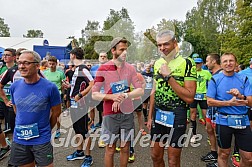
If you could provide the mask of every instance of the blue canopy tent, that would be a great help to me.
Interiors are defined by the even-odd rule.
[[[2,55],[5,49],[1,47],[0,48],[0,58],[2,58]]]
[[[33,50],[39,53],[41,57],[42,58],[43,58],[48,54],[49,54],[56,57],[56,58],[60,60],[65,59],[70,59],[70,53],[69,53],[72,49],[71,42],[69,45],[65,46],[53,46],[45,45],[41,46],[39,45],[35,45],[33,46]]]

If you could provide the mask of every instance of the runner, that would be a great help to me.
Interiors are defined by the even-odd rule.
[[[39,65],[41,58],[39,54],[33,51],[24,50],[22,53],[17,63],[18,63],[19,70],[21,75],[24,79],[14,82],[10,88],[11,98],[14,110],[16,114],[16,123],[14,131],[14,138],[12,143],[10,161],[11,164],[17,166],[24,166],[31,167],[35,166],[35,161],[38,166],[53,166],[53,148],[50,141],[51,139],[51,129],[55,126],[57,119],[61,112],[61,108],[60,95],[56,86],[50,82],[43,78],[38,75]]]
[[[45,78],[47,79],[56,85],[58,89],[61,96],[62,101],[63,101],[63,97],[62,90],[63,90],[62,85],[62,80],[65,80],[65,74],[61,71],[56,69],[57,67],[57,58],[54,56],[50,56],[48,60],[48,63],[49,69],[45,70],[44,73]],[[55,139],[58,139],[60,136],[61,135],[60,130],[60,121],[58,117],[57,124],[57,131],[56,129]]]
[[[74,75],[73,75],[71,84],[64,82],[64,87],[71,87],[70,95],[71,101],[70,113],[72,122],[73,124],[73,128],[76,134],[76,143],[79,143],[75,152],[68,156],[67,155],[67,160],[70,161],[81,159],[85,159],[84,160],[82,164],[81,167],[88,167],[92,165],[93,163],[93,159],[91,155],[91,149],[90,151],[91,141],[88,132],[88,124],[89,120],[88,115],[88,105],[85,103],[86,99],[85,101],[86,96],[91,89],[93,85],[93,79],[86,65],[83,64],[84,52],[82,48],[74,48],[70,53],[70,58],[72,62],[73,62],[75,66],[75,70]],[[86,148],[84,148],[84,143],[85,139],[87,143]],[[85,155],[83,150],[83,149],[85,149]]]
[[[212,150],[205,155],[201,157],[201,160],[206,162],[210,162],[211,163],[206,164],[207,167],[218,167],[217,158],[218,158],[216,142],[215,128],[216,122],[215,114],[217,110],[217,108],[215,107],[208,107],[206,117],[206,129],[208,134],[210,145],[210,150]],[[212,54],[208,54],[206,58],[206,64],[209,70],[211,71],[212,75],[215,75],[221,72],[220,60],[220,56],[219,55],[215,53],[210,53]],[[209,91],[211,91],[210,89]],[[211,162],[209,161],[213,161]]]
[[[196,89],[196,69],[194,61],[189,58],[185,59],[176,52],[178,45],[173,31],[165,30],[158,33],[156,37],[157,45],[162,57],[155,62],[154,69],[154,84],[150,99],[150,107],[147,126],[151,131],[151,139],[154,144],[153,148],[151,148],[151,155],[154,167],[164,167],[165,165],[163,157],[164,155],[164,148],[167,141],[170,141],[168,151],[167,149],[168,159],[168,164],[172,167],[176,166],[176,167],[180,166],[180,159],[183,143],[183,141],[179,144],[180,138],[185,133],[186,129],[187,109],[188,105],[193,102]],[[172,132],[172,137],[168,139],[167,136]]]
[[[144,92],[144,96],[142,97],[143,101],[143,110],[145,125],[147,125],[148,117],[147,119],[148,115],[147,111],[148,105],[150,98],[151,91],[153,87],[153,72],[151,70],[151,66],[150,64],[146,64],[145,69],[146,70],[142,72],[142,74],[145,80],[146,84],[146,86]]]
[[[120,158],[120,167],[126,167],[128,163],[129,153],[129,148],[130,142],[134,134],[134,129],[133,104],[131,99],[143,95],[143,91],[142,86],[137,77],[136,71],[133,66],[126,62],[126,55],[128,46],[128,42],[126,39],[118,37],[113,39],[111,43],[111,52],[113,56],[112,60],[100,66],[97,72],[95,80],[95,84],[92,90],[93,90],[92,96],[95,100],[104,101],[104,105],[102,129],[101,136],[108,136],[102,140],[107,144],[105,152],[104,165],[106,167],[114,166],[114,155],[116,146],[116,142],[121,134],[120,142],[121,147]],[[129,92],[129,87],[132,83],[135,89],[131,92]],[[103,86],[105,93],[99,93]],[[126,136],[131,135],[127,140]]]
[[[99,64],[92,66],[90,71],[93,78],[95,78],[96,74],[97,71],[100,66],[108,61],[107,54],[108,53],[102,52],[99,54],[99,60],[98,58]],[[94,128],[96,129],[100,128],[102,124],[102,120],[103,106],[103,101],[96,101],[97,105],[95,105],[97,110],[98,110],[99,114],[99,122],[95,124]],[[100,148],[104,148],[106,146],[104,142],[100,139],[99,138],[98,145]],[[101,91],[101,93],[104,93],[104,88],[102,88]]]
[[[244,75],[235,73],[234,70],[237,63],[237,59],[235,55],[231,53],[224,53],[221,57],[221,65],[223,72],[218,74],[214,76],[209,83],[209,91],[207,91],[207,101],[209,106],[213,106],[218,107],[216,118],[216,133],[218,144],[218,167],[228,167],[228,158],[230,154],[231,150],[231,146],[232,136],[234,135],[238,145],[241,158],[240,166],[252,166],[252,146],[250,141],[252,141],[252,136],[246,105],[252,107],[252,92],[248,78]]]
[[[0,143],[2,147],[0,150],[0,160],[4,158],[10,151],[10,147],[7,143],[5,139],[6,136],[1,127],[2,120],[5,119],[5,126],[6,130],[13,132],[15,124],[15,115],[12,106],[8,103],[4,103],[10,100],[10,93],[9,91],[10,85],[6,85],[4,86],[0,84],[0,89],[1,87],[2,91],[5,91],[7,96],[5,96],[5,99],[1,93],[4,94],[4,92],[0,92],[0,120]],[[12,48],[7,48],[6,50],[5,48],[3,55],[2,54],[3,59],[6,64],[3,64],[0,69],[0,80],[2,80],[5,71],[6,71],[15,65],[16,55],[16,50]]]
[[[197,135],[196,137],[197,122],[196,124],[197,105],[199,104],[202,112],[203,112],[203,117],[205,117],[201,119],[205,120],[207,105],[206,96],[207,88],[207,84],[208,82],[211,78],[212,77],[210,72],[208,70],[204,70],[202,69],[203,61],[201,58],[195,58],[194,60],[196,64],[197,74],[197,86],[196,93],[194,98],[194,102],[190,104],[190,108],[191,124],[193,135],[191,139],[190,140],[191,143],[195,143]]]

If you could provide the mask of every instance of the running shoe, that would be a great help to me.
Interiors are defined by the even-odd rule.
[[[129,163],[133,163],[135,160],[135,156],[133,152],[132,154],[130,154],[128,161]]]
[[[93,163],[92,156],[89,156],[85,157],[85,158],[81,166],[82,167],[90,167]]]
[[[203,125],[207,124],[206,123],[204,119],[202,118],[198,120],[200,121],[199,122]]]
[[[207,141],[210,146],[211,146],[211,143],[209,137],[207,137]]]
[[[213,152],[208,152],[206,155],[201,157],[201,160],[205,162],[216,161],[218,157],[215,155],[211,153]]]
[[[218,165],[217,161],[214,162],[206,164],[206,167],[218,167]]]
[[[116,147],[116,152],[120,152],[121,150],[121,148],[120,147]]]
[[[83,151],[79,153],[76,151],[74,153],[68,156],[67,155],[67,159],[68,161],[81,160],[85,158],[84,152]]]
[[[100,140],[99,139],[98,146],[100,148],[104,148],[106,145],[104,141]]]
[[[3,148],[0,149],[0,160],[1,160],[7,156],[10,152],[10,146],[8,145],[7,147]]]
[[[97,123],[97,125],[96,123],[94,127],[97,129],[97,128],[101,128],[101,124],[99,123]]]
[[[140,131],[142,136],[144,136],[148,133],[143,129],[141,129]]]
[[[58,139],[61,135],[60,131],[57,130],[55,135],[55,139]]]
[[[231,159],[233,166],[238,167],[240,166],[240,155],[238,153],[234,153],[231,158]]]
[[[187,124],[191,123],[190,122],[190,119],[188,117],[187,119]]]

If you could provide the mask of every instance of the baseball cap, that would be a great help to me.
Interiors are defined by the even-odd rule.
[[[110,48],[110,49],[116,46],[119,42],[123,41],[128,43],[129,42],[125,39],[127,38],[121,37],[117,37],[115,38],[111,41]]]
[[[199,58],[199,54],[195,53],[192,55],[192,58]]]
[[[195,63],[203,63],[203,62],[202,58],[196,58],[194,59]]]

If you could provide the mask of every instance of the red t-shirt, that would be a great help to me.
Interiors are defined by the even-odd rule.
[[[121,81],[126,81],[127,83],[128,89],[124,91],[129,92],[130,91],[129,87],[131,84],[136,88],[142,88],[142,85],[137,76],[137,74],[135,68],[131,65],[126,62],[124,62],[120,68],[117,68],[113,61],[110,61],[106,63],[101,65],[97,71],[95,80],[94,85],[92,89],[93,92],[100,92],[100,90],[103,86],[106,94],[113,94],[114,89],[112,89],[112,87],[113,83],[117,83]],[[115,114],[123,112],[123,113],[132,112],[134,111],[132,100],[128,98],[123,101],[120,106],[120,110],[116,113],[112,111],[112,106],[113,102],[112,100],[108,100],[104,101],[103,106],[103,114],[106,115]]]

